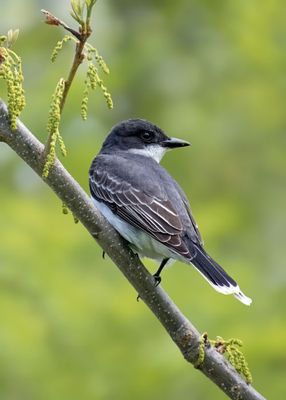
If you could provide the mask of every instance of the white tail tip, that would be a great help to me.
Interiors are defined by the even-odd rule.
[[[237,293],[234,293],[234,295],[238,300],[244,304],[249,306],[252,302],[252,299],[246,296],[241,292]]]

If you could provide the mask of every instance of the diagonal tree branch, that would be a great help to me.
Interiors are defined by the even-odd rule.
[[[205,356],[203,361],[197,366],[201,336],[197,330],[192,324],[181,312],[164,291],[161,287],[155,287],[153,278],[140,261],[129,249],[125,242],[95,208],[86,193],[57,159],[55,163],[51,168],[48,177],[45,181],[62,201],[66,204],[96,240],[102,248],[110,257],[139,294],[141,298],[159,320],[178,347],[186,360],[198,368],[232,399],[239,400],[261,400],[265,398],[260,394],[239,375],[227,360],[212,347],[205,345]],[[28,129],[24,124],[18,121],[16,132],[11,130],[9,120],[7,108],[4,102],[0,100],[0,141],[4,142],[9,146],[42,178],[42,163],[44,147]]]

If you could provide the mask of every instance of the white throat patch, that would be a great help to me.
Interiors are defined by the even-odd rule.
[[[164,155],[168,149],[163,147],[159,145],[150,145],[148,146],[147,146],[143,149],[128,149],[128,151],[129,153],[138,154],[154,159],[157,163],[160,163],[161,160]]]

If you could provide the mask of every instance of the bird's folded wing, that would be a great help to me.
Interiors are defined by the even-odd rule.
[[[100,169],[94,171],[90,178],[90,189],[92,194],[97,200],[102,201],[117,215],[130,224],[139,228],[180,255],[189,258],[190,256],[189,251],[181,236],[183,229],[181,220],[168,199],[162,199],[155,196],[151,196],[138,187],[134,187],[129,183],[109,172]]]

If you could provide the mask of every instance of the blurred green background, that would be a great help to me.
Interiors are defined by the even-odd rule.
[[[83,122],[79,117],[80,99],[83,89],[84,67],[78,76],[66,105],[61,129],[70,154],[62,162],[87,191],[87,173],[90,162],[112,125],[122,119],[136,117],[149,119],[164,129],[168,134],[189,140],[193,147],[169,153],[162,163],[180,183],[191,200],[193,211],[204,238],[207,250],[239,283],[244,292],[254,300],[251,308],[244,306],[233,298],[219,295],[192,268],[179,263],[164,272],[163,287],[200,331],[207,331],[210,337],[240,337],[244,343],[244,350],[254,377],[254,386],[268,398],[281,400],[285,395],[286,354],[285,293],[286,159],[285,155],[286,53],[286,14],[283,0],[262,1],[182,0],[175,1],[99,0],[94,13],[94,32],[90,40],[99,50],[111,67],[111,74],[105,81],[113,96],[115,107],[113,111],[108,110],[100,91],[91,95],[89,121]],[[4,144],[0,144],[0,322],[0,400],[127,399],[222,399],[227,397],[202,375],[186,363],[163,329],[142,302],[136,303],[136,293],[108,258],[103,262],[100,249],[79,224],[75,225],[71,216],[62,215],[60,202],[32,171]],[[9,28],[20,28],[21,32],[15,49],[23,58],[27,104],[21,118],[39,138],[44,141],[49,101],[58,78],[66,75],[74,51],[69,43],[53,66],[49,60],[53,45],[63,36],[61,29],[43,24],[40,9],[45,8],[72,24],[67,1],[1,0],[0,34],[5,34]],[[146,264],[153,271],[157,267],[149,260]],[[5,89],[1,82],[1,97],[5,97]]]

